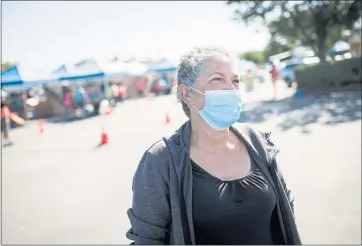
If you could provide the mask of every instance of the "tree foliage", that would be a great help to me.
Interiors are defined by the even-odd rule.
[[[361,0],[345,1],[318,1],[314,0],[294,1],[228,1],[227,4],[239,6],[235,11],[235,20],[239,20],[246,23],[253,21],[262,20],[268,27],[273,40],[284,40],[284,44],[293,47],[303,45],[311,47],[319,57],[322,62],[326,60],[326,52],[328,47],[341,38],[341,31],[352,28],[355,22],[361,18]]]
[[[251,52],[246,52],[242,54],[239,55],[239,57],[247,60],[252,61],[256,63],[260,63],[265,61],[265,56],[264,51],[249,51]]]
[[[1,70],[2,72],[11,67],[15,65],[15,63],[9,62],[4,62],[6,63],[2,63],[1,66]]]
[[[264,55],[266,59],[271,56],[277,54],[288,51],[295,47],[295,46],[292,45],[288,43],[282,43],[272,37],[269,42],[264,51]]]

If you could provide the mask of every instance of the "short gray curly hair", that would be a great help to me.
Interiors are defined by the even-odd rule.
[[[192,87],[202,71],[202,69],[206,62],[212,59],[217,58],[225,58],[225,57],[229,58],[230,54],[225,50],[221,48],[213,47],[194,47],[189,51],[182,56],[179,63],[177,71],[177,85],[179,86],[182,84]],[[190,110],[187,104],[183,100],[179,94],[177,93],[178,98],[182,104],[182,108],[187,117],[190,118]]]

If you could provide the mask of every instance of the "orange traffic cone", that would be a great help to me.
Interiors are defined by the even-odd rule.
[[[170,116],[168,112],[166,112],[165,117],[165,124],[170,124],[171,121]]]
[[[108,143],[108,135],[105,131],[103,127],[102,129],[101,138],[101,145],[103,145]]]
[[[107,108],[105,111],[105,115],[110,115],[111,111],[110,108]]]
[[[43,119],[39,119],[38,123],[39,131],[39,135],[43,134],[44,132],[44,123]]]

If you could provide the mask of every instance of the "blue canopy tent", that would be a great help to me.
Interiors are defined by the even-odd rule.
[[[156,73],[171,72],[176,71],[177,67],[176,65],[166,60],[164,60],[160,61],[151,63],[147,71],[149,73]]]
[[[142,75],[147,72],[148,67],[144,64],[137,62],[131,62],[127,63],[119,60],[115,61],[111,61],[103,59],[87,59],[73,65],[68,65],[64,64],[57,69],[53,71],[54,75],[58,76],[59,80],[62,81],[68,80],[69,81],[88,79],[102,77],[105,79],[110,79],[122,76],[135,76]]]
[[[1,73],[1,85],[5,90],[10,91],[23,91],[32,87],[38,86],[44,83],[50,83],[58,81],[58,78],[55,76],[41,72],[35,69],[31,69],[28,67],[18,65],[9,68]]]
[[[95,65],[92,60],[84,60],[76,64],[64,64],[51,73],[58,76],[60,82],[64,85],[65,82],[68,85],[75,83],[81,83],[86,80],[99,79],[103,80],[104,76],[105,76],[104,72],[100,70],[96,63]],[[95,99],[96,100],[101,97],[100,91],[94,91],[90,93],[89,92],[88,96],[91,100]]]
[[[110,95],[111,93],[109,82],[110,79],[112,79],[130,75],[130,73],[127,64],[120,61],[113,61],[102,59],[86,59],[72,65],[68,65],[64,64],[53,72],[53,74],[57,75],[60,81],[70,83],[78,81],[91,80],[96,79],[88,86],[94,87],[97,83],[97,85],[104,84],[100,87],[104,94],[105,93],[106,97]],[[95,99],[95,100],[100,97],[100,91],[98,91],[99,88],[94,91],[93,89],[88,94],[89,97]]]
[[[52,72],[52,74],[58,77],[59,81],[73,81],[90,79],[95,78],[104,77],[104,73],[103,72],[98,70],[99,69],[92,71],[87,71],[83,69],[78,65],[83,63],[79,63],[75,65],[72,65],[64,64]]]
[[[64,81],[66,80],[71,81],[98,78],[102,77],[106,79],[109,79],[120,76],[127,76],[132,75],[128,68],[127,64],[120,61],[112,61],[96,59],[88,59],[80,62],[74,65],[63,65],[54,71],[53,70],[53,74],[59,76],[59,80]]]
[[[60,77],[59,78],[60,81],[68,81],[83,80],[95,78],[104,77],[104,73],[100,72],[100,73],[89,74],[77,75],[70,75],[70,74],[66,76]]]

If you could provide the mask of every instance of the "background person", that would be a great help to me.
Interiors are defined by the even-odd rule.
[[[85,113],[85,106],[87,98],[87,96],[86,92],[82,86],[78,85],[77,85],[75,93],[75,99],[77,106],[77,107],[80,112],[80,116],[83,117],[84,117]]]
[[[245,81],[245,86],[246,88],[245,87],[246,92],[252,92],[254,89],[254,76],[251,69],[247,69],[247,72],[244,79]]]
[[[136,87],[137,91],[139,97],[142,97],[144,94],[144,87],[142,79],[138,79],[136,83]]]
[[[10,124],[10,113],[11,113],[7,104],[6,101],[2,99],[1,102],[1,123],[2,141],[2,146],[8,146],[12,144],[12,143],[9,138]]]
[[[66,108],[67,114],[69,117],[72,111],[72,94],[70,90],[71,89],[67,89],[64,93],[64,102],[63,102]]]
[[[271,69],[271,78],[273,86],[273,96],[275,100],[276,98],[276,92],[277,94],[276,87],[276,83],[278,76],[277,66],[276,65],[274,61]]]

